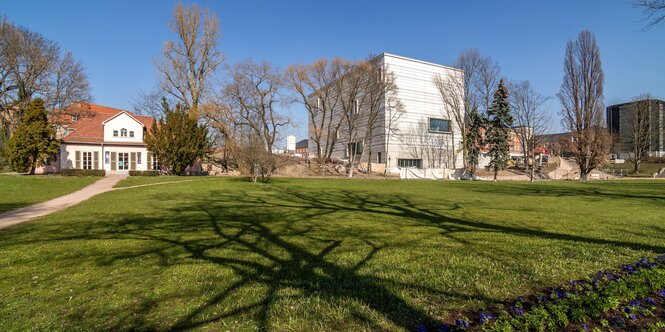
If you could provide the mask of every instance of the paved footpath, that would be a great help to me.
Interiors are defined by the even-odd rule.
[[[59,211],[79,203],[99,194],[112,190],[114,185],[128,176],[126,175],[109,175],[77,191],[48,201],[9,211],[0,214],[0,229],[4,228]]]

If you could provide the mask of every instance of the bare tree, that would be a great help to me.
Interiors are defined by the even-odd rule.
[[[403,146],[409,156],[415,159],[421,159],[424,163],[423,168],[440,168],[444,167],[448,168],[450,165],[451,157],[448,152],[450,148],[450,140],[448,135],[428,134],[428,123],[421,121],[416,124],[412,125],[399,136]]]
[[[202,9],[195,5],[185,6],[178,4],[174,9],[173,18],[169,25],[170,29],[179,37],[176,41],[167,41],[164,45],[163,52],[163,59],[154,62],[160,75],[158,86],[163,95],[170,96],[185,106],[193,117],[199,117],[198,107],[205,99],[211,79],[224,59],[223,54],[217,49],[221,33],[219,20],[214,12],[210,13],[207,9]]]
[[[336,110],[340,108],[341,97],[333,87],[333,83],[345,75],[350,67],[349,61],[337,58],[331,61],[325,60],[319,60],[310,65],[295,64],[286,69],[286,79],[291,90],[297,94],[297,102],[303,105],[308,112],[309,134],[309,139],[315,146],[315,153],[319,164],[325,164],[331,157],[338,139],[342,118]]]
[[[284,97],[285,85],[282,74],[268,62],[258,63],[251,60],[246,60],[229,67],[230,82],[223,88],[220,104],[215,107],[203,107],[207,119],[214,120],[213,125],[224,137],[228,141],[225,146],[233,153],[236,160],[244,160],[248,158],[244,153],[253,153],[257,141],[261,143],[264,152],[254,161],[261,161],[260,173],[263,179],[269,179],[275,165],[272,159],[274,145],[282,128],[291,124],[291,120],[286,116],[280,113],[280,106],[285,106],[291,99]],[[257,174],[254,169],[250,169],[253,174]]]
[[[536,148],[541,142],[542,136],[548,133],[550,126],[550,118],[546,110],[543,106],[550,98],[536,91],[531,85],[529,81],[522,81],[509,83],[511,93],[509,98],[513,115],[514,123],[516,126],[515,131],[519,140],[523,154],[525,167],[529,170],[529,162],[534,162],[530,169],[530,181],[533,182],[535,173],[535,152]]]
[[[285,86],[283,78],[280,72],[273,68],[269,62],[257,63],[251,60],[246,60],[229,67],[230,83],[225,86],[223,93],[227,102],[231,109],[232,121],[235,125],[249,128],[260,138],[264,145],[265,150],[272,152],[274,144],[281,128],[291,124],[290,119],[279,112],[279,107],[288,103],[288,99],[284,98]]]
[[[610,144],[609,135],[604,125],[603,106],[603,95],[604,77],[599,49],[594,36],[589,30],[583,30],[578,36],[576,41],[569,40],[567,44],[564,62],[564,77],[560,90],[557,95],[562,105],[563,124],[571,133],[573,137],[574,157],[579,165],[581,181],[585,181],[589,173],[603,163],[609,151]]]
[[[443,114],[446,119],[452,120],[452,126],[450,126],[450,136],[452,148],[450,149],[452,163],[452,167],[456,169],[456,160],[459,153],[463,151],[463,167],[467,168],[465,146],[467,114],[466,101],[464,97],[465,89],[465,85],[463,76],[464,72],[455,72],[446,76],[438,75],[434,76],[434,83],[438,90],[444,104]],[[455,135],[459,133],[463,144],[456,144],[455,139]],[[459,146],[462,148],[457,148]]]
[[[652,114],[651,105],[654,98],[651,94],[644,94],[634,98],[630,110],[630,144],[632,148],[634,165],[633,173],[639,173],[641,164],[649,155],[651,147],[656,131],[651,129],[652,123]]]
[[[454,126],[461,135],[461,146],[463,157],[463,167],[469,169],[467,154],[467,133],[466,126],[473,108],[477,108],[482,116],[486,114],[492,102],[495,86],[497,86],[500,78],[500,67],[494,60],[487,56],[483,56],[477,49],[467,49],[462,52],[452,66],[464,72],[463,80],[453,75],[446,77],[435,77],[434,82],[446,107],[444,111],[445,115],[454,122]],[[456,155],[460,151],[453,149],[451,154]],[[454,147],[459,146],[452,141]]]
[[[634,0],[634,6],[643,9],[643,19],[647,22],[643,30],[648,30],[664,22],[665,20],[665,0]]]
[[[40,34],[14,24],[5,18],[0,18],[0,149],[10,136],[12,131],[21,121],[23,111],[33,98],[42,98],[51,118],[57,118],[58,113],[54,109],[66,108],[78,101],[88,101],[92,100],[87,76],[81,63],[75,59],[71,53],[62,51],[58,43],[49,40]]]

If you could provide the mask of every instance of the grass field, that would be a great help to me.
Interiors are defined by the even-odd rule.
[[[665,191],[659,181],[500,183],[476,182],[279,179],[270,184],[252,184],[233,177],[119,190],[100,195],[70,209],[30,223],[0,231],[0,330],[129,330],[205,329],[226,331],[287,330],[413,330],[421,323],[435,325],[456,311],[471,310],[601,270],[665,252]]]
[[[196,176],[166,176],[162,175],[153,177],[149,176],[131,176],[121,181],[115,185],[115,188],[120,188],[136,186],[143,185],[151,185],[159,183],[184,182],[200,181],[204,181],[216,179],[212,177]]]
[[[640,173],[633,173],[634,167],[634,163],[630,159],[621,164],[607,164],[606,167],[610,169],[621,170],[625,170],[628,176],[633,177],[652,177],[653,173],[657,172],[661,169],[665,167],[665,164],[661,163],[655,163],[645,162],[640,165]]]
[[[0,174],[0,213],[10,210],[51,199],[77,190],[99,179],[98,177],[85,177],[81,178],[75,177],[63,177],[51,175],[42,176],[40,175],[31,176],[17,175],[6,175]]]

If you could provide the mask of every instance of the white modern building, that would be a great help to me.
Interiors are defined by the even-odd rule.
[[[157,161],[147,150],[144,141],[144,133],[151,128],[154,122],[152,117],[134,115],[127,111],[91,104],[86,104],[87,112],[82,116],[74,116],[73,122],[64,128],[65,134],[62,138],[59,158],[58,162],[60,169],[86,169],[105,170],[109,173],[125,173],[131,170],[147,170],[158,169]]]
[[[438,169],[461,168],[463,163],[461,133],[445,104],[434,81],[437,76],[463,83],[464,72],[459,69],[395,55],[382,53],[369,61],[384,73],[392,73],[397,87],[396,95],[385,96],[382,110],[379,117],[383,124],[377,128],[372,140],[371,155],[367,153],[367,147],[361,146],[356,142],[345,142],[346,127],[342,124],[336,138],[331,159],[347,160],[350,153],[360,154],[361,149],[365,150],[361,163],[371,162],[373,170],[379,170],[386,164],[391,172],[398,172],[400,168],[433,168]],[[309,158],[317,157],[317,146],[313,138],[315,128],[310,118],[309,123]],[[331,128],[323,127],[322,131],[326,132]],[[401,103],[401,113],[396,106]],[[362,116],[363,108],[357,111]],[[465,97],[460,94],[460,101]],[[313,93],[310,98],[316,98]]]

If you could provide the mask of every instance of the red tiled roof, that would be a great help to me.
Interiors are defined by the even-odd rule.
[[[138,116],[130,112],[118,109],[92,104],[84,104],[83,109],[86,109],[90,111],[92,116],[78,118],[80,119],[67,127],[71,128],[76,130],[70,133],[62,139],[65,142],[99,143],[103,143],[103,122],[114,117],[120,113],[125,112],[133,117],[143,124],[147,130],[150,130],[154,122],[154,118],[147,116]]]

